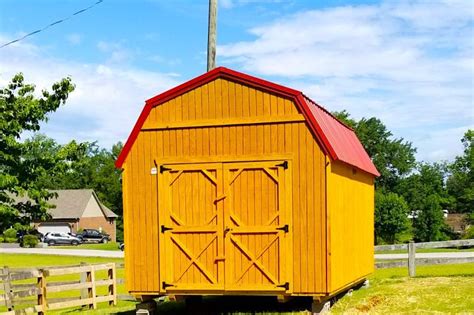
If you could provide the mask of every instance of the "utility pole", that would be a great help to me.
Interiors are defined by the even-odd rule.
[[[208,31],[208,38],[207,61],[207,71],[214,69],[216,65],[216,33],[217,11],[217,0],[209,0],[209,8]]]

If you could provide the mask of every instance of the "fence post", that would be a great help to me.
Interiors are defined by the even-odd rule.
[[[12,297],[11,292],[12,294],[11,285],[11,274],[8,266],[4,266],[3,270],[4,276],[4,281],[3,279],[4,284],[5,304],[9,312],[13,310],[12,301]]]
[[[96,296],[96,295],[95,272],[94,267],[95,266],[91,265],[90,266],[90,270],[86,272],[87,283],[88,282],[90,282],[91,286],[87,289],[88,291],[88,298],[93,300],[91,304],[89,304],[89,309],[97,309]]]
[[[111,307],[112,305],[115,306],[117,305],[117,299],[116,280],[116,265],[114,262],[109,270],[108,268],[108,279],[111,280],[112,280],[112,285],[111,283],[108,287],[108,293],[109,295],[113,295],[113,300],[108,302]]]
[[[87,282],[87,272],[84,272],[80,273],[80,283],[82,284]],[[88,297],[88,289],[86,288],[84,288],[80,290],[81,294],[81,299],[87,299]],[[85,266],[86,264],[85,262],[81,262],[80,264],[81,266]]]
[[[46,279],[44,275],[43,269],[38,270],[39,274],[37,280],[37,285],[39,289],[39,292],[37,296],[37,305],[41,306],[41,311],[37,313],[40,315],[44,315],[46,313],[47,309],[47,299],[46,292],[47,294],[46,287]]]
[[[416,244],[412,241],[410,241],[408,245],[408,262],[409,276],[411,277],[415,277],[416,275]]]

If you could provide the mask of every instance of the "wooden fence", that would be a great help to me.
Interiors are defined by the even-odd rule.
[[[36,313],[43,314],[47,311],[80,306],[85,306],[91,309],[97,309],[97,303],[107,302],[111,305],[117,305],[117,276],[115,263],[99,264],[55,267],[45,268],[33,268],[11,269],[7,267],[0,269],[0,307],[6,308],[6,312],[0,314],[21,314]],[[80,279],[73,281],[59,281],[58,276],[75,277]],[[60,297],[65,291],[73,295],[77,293],[78,297]],[[107,293],[100,295],[98,291],[103,291]]]
[[[408,260],[390,261],[377,261],[375,265],[377,269],[384,268],[408,267],[409,276],[413,278],[416,274],[416,265],[423,265],[452,264],[469,263],[474,262],[474,257],[467,257],[429,258],[416,258],[416,249],[439,248],[449,248],[470,247],[474,247],[474,239],[468,239],[466,240],[440,241],[438,242],[425,242],[417,243],[411,242],[407,244],[383,245],[375,246],[375,251],[384,251],[407,250],[408,256]]]

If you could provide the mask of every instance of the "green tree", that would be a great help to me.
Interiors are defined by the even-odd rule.
[[[47,121],[49,114],[65,103],[70,93],[75,89],[69,77],[64,79],[52,85],[52,91],[43,90],[40,96],[35,96],[35,86],[24,82],[24,78],[21,73],[14,76],[10,83],[5,87],[0,89],[0,230],[3,230],[13,223],[19,221],[28,222],[33,219],[45,219],[48,215],[46,210],[50,207],[46,201],[54,195],[39,185],[37,180],[42,174],[50,172],[69,153],[65,152],[65,156],[54,157],[48,156],[32,157],[31,150],[35,149],[36,142],[20,142],[20,136],[26,132],[35,132],[39,130],[41,122]],[[18,203],[14,202],[13,196],[26,196],[33,202]]]
[[[122,215],[122,198],[121,183],[120,179],[121,175],[121,171],[115,168],[114,163],[122,148],[122,143],[115,144],[110,151],[99,147],[96,142],[91,143],[85,143],[76,153],[75,159],[70,164],[67,172],[58,172],[51,176],[43,176],[40,180],[43,186],[49,189],[81,189],[86,188],[93,189],[104,204],[119,215]],[[56,146],[57,151],[61,146]]]
[[[417,213],[417,217],[413,219],[414,237],[415,241],[420,242],[426,242],[442,240],[446,238],[443,232],[444,224],[445,226],[444,219],[442,209],[439,196],[435,194],[433,194],[426,197],[422,207]]]
[[[408,221],[407,217],[408,211],[408,207],[403,197],[391,192],[385,193],[377,191],[375,196],[375,227],[376,239],[379,238],[388,243],[394,243],[396,239],[397,234],[406,230],[408,226]]]
[[[396,188],[396,192],[403,196],[408,203],[411,210],[419,210],[424,208],[428,196],[433,195],[438,196],[440,206],[448,209],[452,201],[446,190],[445,180],[447,172],[447,167],[446,163],[426,163],[422,162],[417,164],[416,171],[407,177],[402,179]]]
[[[450,196],[454,199],[453,206],[457,212],[466,213],[474,213],[474,130],[470,129],[464,135],[461,141],[462,141],[464,148],[463,155],[456,157],[454,162],[450,166],[451,175],[449,177],[447,181],[447,189]]]

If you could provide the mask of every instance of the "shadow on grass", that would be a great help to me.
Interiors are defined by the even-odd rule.
[[[297,312],[310,310],[312,298],[296,298],[284,303],[280,303],[275,297],[247,297],[227,296],[225,297],[215,297],[191,298],[184,302],[159,302],[157,308],[157,314],[164,315],[207,314],[237,314],[276,313],[274,314]],[[116,314],[122,315],[135,314],[135,311],[117,312]]]

